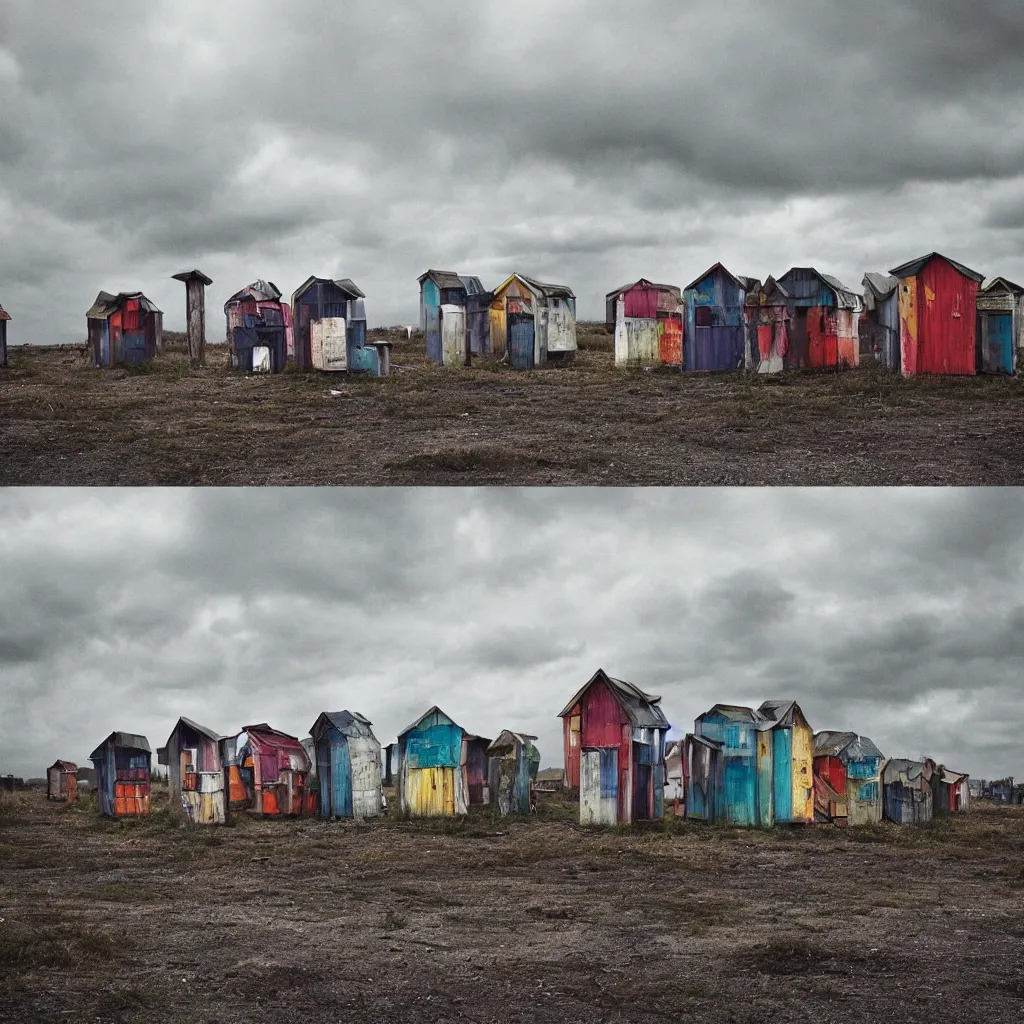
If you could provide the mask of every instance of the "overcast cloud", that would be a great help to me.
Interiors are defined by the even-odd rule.
[[[35,777],[59,756],[86,763],[89,752],[113,729],[146,733],[155,749],[182,714],[227,733],[259,720],[304,737],[320,711],[348,709],[369,715],[383,744],[435,703],[471,732],[490,736],[509,727],[538,735],[545,766],[562,763],[558,711],[599,667],[661,695],[676,737],[716,701],[757,705],[765,698],[797,699],[816,729],[851,729],[871,736],[889,756],[931,756],[980,777],[1021,774],[1024,538],[1024,491],[578,491],[0,491],[0,771]]]
[[[371,324],[415,321],[418,274],[430,266],[479,274],[492,287],[514,269],[573,285],[583,318],[601,318],[604,292],[643,275],[684,285],[720,258],[736,272],[762,277],[808,263],[858,286],[865,270],[883,270],[936,248],[990,275],[1024,278],[1024,7],[1015,0],[777,0],[768,8],[758,0],[472,0],[346,0],[90,0],[5,0],[0,9],[0,301],[12,315],[10,343],[81,340],[85,313],[99,290],[144,289],[165,311],[167,329],[184,329],[184,289],[168,275],[196,264],[216,280],[209,294],[209,337],[220,340],[224,299],[257,276],[273,280],[288,294],[311,274],[354,277],[367,293]]]

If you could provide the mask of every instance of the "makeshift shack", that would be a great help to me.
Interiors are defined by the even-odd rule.
[[[163,345],[163,313],[141,292],[113,294],[101,291],[87,314],[88,341],[93,365],[99,369],[125,365],[139,365],[153,359]]]
[[[399,805],[402,812],[414,817],[452,817],[468,814],[469,798],[466,771],[465,731],[435,705],[398,736],[399,775],[398,779]]]
[[[789,311],[790,295],[770,276],[762,286],[754,282],[746,294],[744,306],[745,327],[744,352],[744,364],[747,371],[762,374],[777,374],[785,370],[785,359],[789,349]]]
[[[677,286],[653,283],[644,278],[634,284],[624,286],[606,295],[606,328],[615,336],[615,361],[618,366],[653,365],[682,366],[683,312],[681,289]]]
[[[282,292],[271,282],[260,280],[235,293],[224,306],[227,325],[227,340],[231,368],[246,373],[283,373],[290,354],[295,350],[291,310],[288,304],[282,301]]]
[[[559,769],[546,769],[538,772],[535,781],[534,787],[536,792],[555,793],[560,793],[566,788],[565,783],[565,773],[564,769]]]
[[[977,335],[978,352],[977,367],[980,373],[1015,374],[1024,344],[1024,288],[1003,277],[997,277],[983,282],[976,299],[978,316]]]
[[[745,322],[744,311],[747,292],[756,281],[752,279],[733,275],[719,262],[686,287],[683,293],[686,317],[683,369],[688,372],[729,371],[743,368],[745,360]]]
[[[168,767],[169,808],[172,816],[186,823],[199,826],[223,825],[229,822],[227,790],[219,733],[186,718],[179,718],[164,747],[158,749],[158,762]]]
[[[48,800],[71,804],[77,800],[77,778],[78,766],[68,761],[59,760],[47,769],[47,796]]]
[[[984,276],[938,253],[934,252],[889,271],[898,281],[902,373],[908,377],[920,374],[953,375],[975,375],[977,371],[977,295]]]
[[[521,274],[513,274],[494,292],[490,308],[490,334],[492,355],[506,357],[514,370],[529,370],[547,365],[572,362],[577,351],[576,300],[574,293],[567,286],[546,284]]]
[[[101,815],[118,818],[149,815],[151,810],[151,773],[152,751],[146,736],[121,732],[114,732],[89,755],[96,771],[98,807]]]
[[[493,300],[492,294],[486,291],[478,277],[464,276],[448,271],[428,270],[420,279],[420,327],[424,333],[428,358],[438,365],[453,366],[465,366],[472,355],[490,355],[490,305]]]
[[[347,711],[322,713],[310,729],[315,748],[315,770],[319,785],[319,814],[322,819],[371,818],[381,816],[383,801],[381,770],[381,747],[372,730],[372,723],[362,715]]]
[[[502,817],[511,814],[529,814],[534,806],[534,782],[539,771],[540,755],[534,743],[537,737],[505,729],[487,748],[488,766],[488,785],[491,803]]]
[[[925,824],[933,819],[933,795],[931,781],[937,769],[933,761],[927,759],[922,762],[896,758],[883,763],[881,775],[883,794],[883,819],[899,824]]]
[[[842,825],[862,825],[880,822],[883,816],[883,800],[881,780],[881,770],[884,758],[881,752],[870,739],[851,732],[822,731],[814,735],[814,785],[815,820],[819,822],[831,822]]]
[[[662,698],[648,694],[630,682],[613,678],[600,669],[572,698],[562,712],[567,786],[580,791],[580,820],[582,824],[611,824],[662,819],[664,812],[665,762],[665,736],[670,726],[660,706]]]
[[[819,272],[813,267],[796,267],[779,279],[779,283],[789,296],[789,343],[786,359],[786,368],[840,368],[858,366],[860,359],[859,321],[863,311],[863,298],[836,278]]]
[[[970,797],[969,776],[965,773],[959,773],[949,769],[944,765],[939,765],[932,773],[930,781],[932,790],[934,816],[942,816],[970,811],[971,805]]]
[[[246,793],[246,807],[256,815],[263,817],[299,817],[305,811],[305,795],[311,764],[304,748],[298,738],[271,728],[267,723],[244,727],[243,733],[245,740],[238,749],[237,756]]]
[[[772,700],[763,703],[758,710],[772,741],[774,823],[779,824],[814,824],[814,811],[813,732],[797,702]]]

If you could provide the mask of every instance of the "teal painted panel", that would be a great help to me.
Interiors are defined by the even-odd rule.
[[[792,754],[791,734],[786,728],[776,728],[773,733],[773,764],[775,821],[780,824],[791,823],[793,815]]]
[[[352,790],[351,763],[347,741],[336,730],[330,729],[331,745],[331,769],[334,818],[352,818]]]
[[[405,741],[405,751],[406,763],[410,769],[418,769],[436,767],[445,767],[458,768],[460,764],[463,730],[455,725],[438,724],[414,730],[407,734]]]
[[[436,283],[428,279],[424,284],[424,304],[429,307],[436,307],[440,306],[440,291]]]

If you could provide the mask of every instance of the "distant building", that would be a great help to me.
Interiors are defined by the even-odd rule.
[[[77,765],[69,761],[57,760],[47,771],[47,796],[48,800],[71,804],[77,800]]]
[[[661,698],[647,694],[630,682],[613,678],[600,669],[573,697],[559,715],[563,721],[567,786],[580,792],[580,820],[582,824],[611,824],[662,819],[664,812],[665,756],[665,736],[670,726],[660,706]]]
[[[138,365],[151,360],[163,346],[163,313],[141,292],[112,294],[101,291],[87,314],[88,339],[93,365],[98,368],[107,368],[124,365]]]
[[[899,824],[925,824],[933,819],[933,792],[931,783],[938,767],[929,758],[921,762],[904,759],[894,758],[883,763],[881,774],[883,793],[883,819]]]
[[[546,769],[538,772],[535,782],[535,790],[538,792],[544,792],[551,793],[562,792],[565,788],[565,773],[564,769]]]
[[[8,364],[7,339],[7,324],[11,319],[10,315],[0,305],[0,368],[5,368]]]

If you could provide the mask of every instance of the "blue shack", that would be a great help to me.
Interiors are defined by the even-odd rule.
[[[694,734],[687,738],[687,750],[692,749],[700,769],[707,762],[708,770],[688,775],[687,816],[710,823],[725,823],[743,826],[770,826],[773,822],[773,803],[772,780],[773,752],[770,734],[771,725],[750,707],[717,704],[696,720]],[[693,757],[687,754],[687,765],[693,763]]]
[[[466,365],[472,355],[486,356],[491,354],[490,337],[490,307],[494,296],[485,289],[479,277],[461,275],[448,271],[429,270],[419,278],[420,292],[420,328],[424,333],[428,358],[438,365],[453,366]]]
[[[372,723],[362,715],[346,711],[331,713],[322,713],[310,729],[315,752],[315,771],[319,789],[319,815],[323,820],[378,817],[382,810],[381,748],[372,730]]]
[[[754,279],[734,276],[721,263],[717,263],[685,288],[683,295],[686,313],[686,324],[684,342],[683,369],[687,372],[726,371],[743,369],[745,361],[745,316],[744,309],[747,291],[755,284]]]
[[[101,815],[118,818],[149,815],[151,810],[151,773],[152,751],[146,736],[114,731],[90,755],[96,774],[96,786],[98,809]]]
[[[469,798],[466,773],[467,745],[465,730],[435,705],[398,736],[398,756],[399,766],[398,791],[400,811],[414,817],[452,817],[468,814]]]
[[[349,279],[333,280],[311,276],[292,296],[292,318],[295,336],[295,362],[302,371],[363,373],[378,376],[388,376],[390,368],[390,342],[368,340],[365,294]]]

